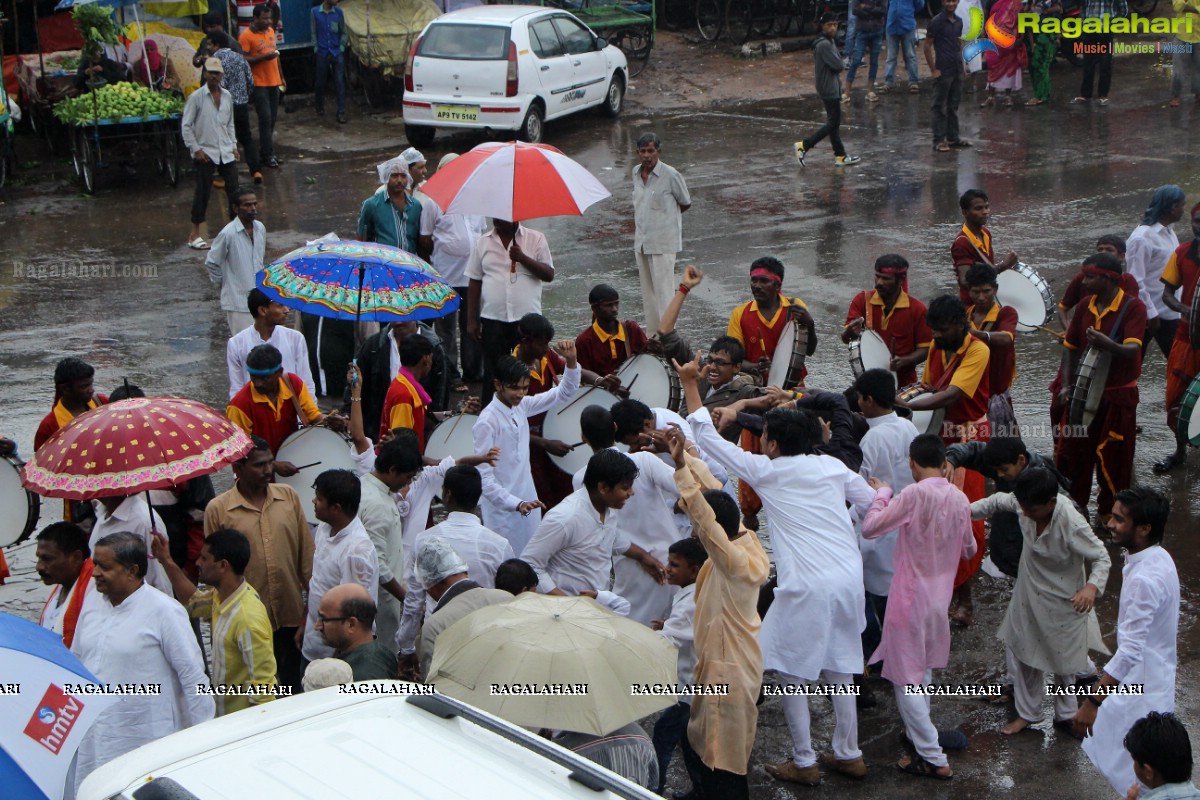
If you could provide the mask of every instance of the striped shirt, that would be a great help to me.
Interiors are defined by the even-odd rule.
[[[215,587],[196,591],[186,604],[189,615],[194,618],[210,619],[212,631],[212,680],[215,691],[216,715],[221,716],[275,699],[272,694],[231,693],[252,688],[263,690],[276,684],[276,665],[272,641],[272,629],[265,606],[252,586],[245,580],[226,600],[219,600]]]

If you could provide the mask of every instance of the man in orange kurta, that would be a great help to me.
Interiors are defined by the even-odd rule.
[[[749,800],[747,769],[755,738],[757,719],[756,702],[762,678],[763,660],[757,637],[761,622],[757,609],[759,589],[769,576],[770,561],[755,534],[739,526],[738,510],[732,499],[723,493],[703,462],[686,456],[684,433],[676,429],[668,436],[676,467],[675,480],[696,537],[704,544],[709,556],[697,577],[695,600],[695,681],[698,685],[729,684],[727,696],[696,695],[693,699],[688,734],[683,743],[684,760],[694,785],[703,797],[725,800]]]

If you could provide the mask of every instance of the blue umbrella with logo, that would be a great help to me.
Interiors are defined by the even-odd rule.
[[[89,693],[85,685],[98,685],[98,681],[65,646],[60,635],[18,617],[0,611],[0,674],[5,682],[0,684],[0,786],[4,797],[16,800],[61,800],[70,766],[81,741],[100,713],[118,698]]]

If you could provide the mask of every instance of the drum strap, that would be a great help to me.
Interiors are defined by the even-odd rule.
[[[300,391],[295,382],[289,377],[288,381],[292,389],[292,393],[291,400],[298,420],[303,427],[308,424],[305,414],[304,414],[298,398]]]
[[[961,353],[957,353],[942,373],[938,381],[932,388],[934,393],[942,391],[947,387],[952,379],[953,373],[961,362],[965,355],[966,351]]]
[[[991,258],[986,255],[980,247],[980,243],[966,225],[962,225],[962,231],[972,246],[976,253],[982,261],[990,266],[995,266]],[[990,245],[990,238],[987,243]]]

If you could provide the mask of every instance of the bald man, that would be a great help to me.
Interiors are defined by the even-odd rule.
[[[373,629],[377,608],[368,591],[359,584],[341,584],[330,589],[323,596],[319,604],[315,629],[327,644],[335,649],[334,657],[343,660],[351,666],[354,681],[394,679],[397,673],[396,655],[393,645],[375,639]]]

